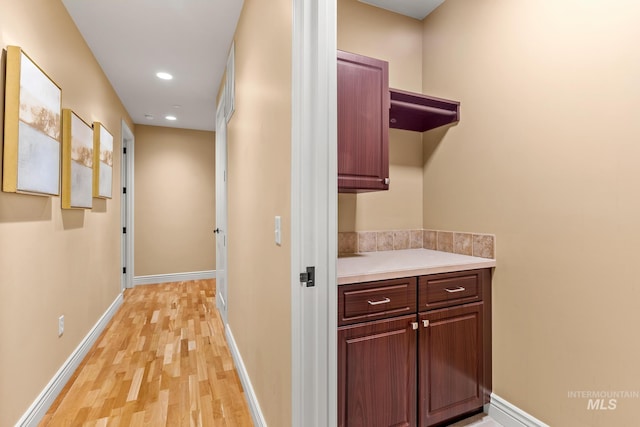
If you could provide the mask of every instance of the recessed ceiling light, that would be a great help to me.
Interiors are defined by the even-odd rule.
[[[169,80],[173,79],[173,76],[170,74],[166,72],[159,72],[155,75],[159,78],[165,80]]]
[[[174,116],[168,115],[164,117],[166,118],[165,119],[170,121],[174,121],[178,119]]]

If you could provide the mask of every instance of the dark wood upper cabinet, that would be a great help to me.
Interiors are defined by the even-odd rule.
[[[388,83],[388,63],[380,60],[338,50],[337,59],[338,106],[338,192],[356,192],[389,190],[389,170],[388,137],[390,99]]]
[[[381,60],[338,50],[337,57],[338,188],[338,192],[359,192],[389,190],[389,128],[422,132],[442,126],[456,123],[460,120],[459,102],[429,96],[390,88],[388,82],[388,62]]]

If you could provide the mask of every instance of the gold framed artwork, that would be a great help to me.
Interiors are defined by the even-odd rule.
[[[91,126],[85,122],[71,110],[63,109],[62,165],[62,209],[88,209],[92,207],[92,192],[94,157],[93,131]]]
[[[112,198],[113,155],[113,137],[109,131],[99,122],[94,122],[93,129],[94,158],[93,181],[93,197],[100,198]]]
[[[42,69],[17,46],[8,46],[6,75],[3,173],[3,191],[41,195],[60,195],[61,89]]]

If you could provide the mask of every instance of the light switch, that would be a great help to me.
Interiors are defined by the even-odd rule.
[[[279,216],[275,216],[275,242],[277,245],[281,245],[281,217]]]

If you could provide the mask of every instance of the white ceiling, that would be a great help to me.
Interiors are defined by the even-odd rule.
[[[127,110],[135,123],[140,124],[202,130],[215,130],[215,99],[226,64],[226,60],[244,0],[61,0],[64,4]],[[423,18],[441,4],[444,0],[359,0],[359,1],[419,19]],[[154,75],[160,71],[170,72],[175,78],[170,81],[160,80]],[[172,122],[165,119],[165,115],[174,115],[178,119]]]
[[[227,55],[244,0],[61,0],[64,4],[130,115],[135,123],[151,125],[203,130],[215,130],[216,95],[226,64]],[[160,71],[166,71],[174,76],[173,80],[165,81],[159,79],[154,75]],[[178,119],[173,122],[163,119],[167,115],[174,115]],[[153,115],[153,121],[144,117],[148,114]]]
[[[419,20],[423,19],[445,1],[443,0],[358,0],[361,2],[375,6],[401,14],[409,16]]]

